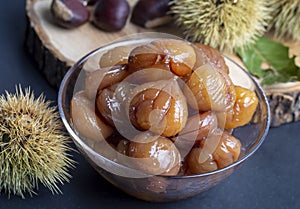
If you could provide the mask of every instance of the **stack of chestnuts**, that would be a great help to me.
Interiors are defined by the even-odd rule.
[[[51,6],[51,12],[54,18],[54,21],[59,25],[65,28],[75,28],[90,21],[97,27],[105,31],[109,31],[109,32],[121,30],[125,26],[130,13],[130,6],[127,0],[53,0]],[[169,8],[169,0],[139,0],[134,6],[131,17],[131,22],[140,26],[149,28],[158,26],[167,23],[171,17],[166,15]]]
[[[113,148],[116,154],[114,158],[117,162],[153,175],[185,175],[198,174],[213,171],[227,166],[238,160],[241,152],[241,142],[232,135],[232,129],[247,124],[252,119],[257,107],[258,99],[254,91],[234,85],[229,75],[229,70],[222,55],[216,50],[206,45],[194,44],[182,40],[170,39],[157,39],[144,44],[132,47],[119,46],[103,54],[99,62],[100,69],[91,72],[86,76],[84,90],[74,93],[71,104],[71,115],[74,127],[81,137],[96,142],[95,150],[103,154],[104,142]]]

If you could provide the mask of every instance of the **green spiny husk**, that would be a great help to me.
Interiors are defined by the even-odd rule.
[[[62,130],[62,123],[55,107],[50,107],[50,101],[45,101],[45,97],[42,95],[35,99],[34,95],[28,87],[23,93],[20,85],[16,90],[15,94],[7,93],[0,96],[0,192],[5,192],[10,196],[11,194],[18,195],[24,198],[27,191],[30,195],[37,193],[33,190],[38,189],[39,182],[50,189],[54,193],[60,192],[58,183],[62,184],[69,181],[70,175],[67,170],[73,167],[74,161],[70,158],[69,151],[73,149],[68,146],[69,139]]]
[[[275,32],[274,34],[277,38],[281,39],[285,39],[287,38],[300,41],[300,0],[272,0],[269,2],[270,6],[273,10],[272,14],[274,18],[273,19],[273,24],[272,24]]]
[[[187,39],[209,45],[222,51],[232,51],[236,48],[240,48],[253,43],[257,37],[264,34],[271,19],[270,13],[272,10],[268,8],[267,1],[261,0],[181,0],[171,0],[171,15],[173,13],[176,24],[182,28]]]

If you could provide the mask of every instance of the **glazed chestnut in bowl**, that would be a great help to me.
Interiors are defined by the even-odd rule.
[[[231,174],[250,157],[254,154],[263,142],[269,129],[270,115],[267,99],[261,87],[250,74],[234,62],[208,46],[193,44],[173,36],[162,34],[147,34],[138,34],[102,47],[88,54],[69,69],[61,84],[58,99],[59,109],[64,125],[77,147],[99,174],[114,185],[134,197],[148,201],[163,202],[178,200],[193,196],[210,188]]]

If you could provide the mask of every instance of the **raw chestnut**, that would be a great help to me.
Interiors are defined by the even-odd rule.
[[[235,100],[235,91],[234,86],[228,74],[219,71],[209,64],[205,64],[195,70],[189,78],[186,84],[184,91],[187,96],[187,100],[190,105],[195,109],[202,111],[207,111],[211,110],[216,111],[225,111],[228,109],[233,107]]]
[[[159,26],[168,23],[171,19],[172,18],[166,14],[169,10],[169,4],[170,0],[139,0],[136,4],[133,9],[131,18],[131,22],[137,25],[147,28],[151,28]]]
[[[51,6],[51,11],[54,18],[54,21],[59,25],[65,28],[74,28],[79,26],[89,21],[89,17],[90,15],[89,11],[83,4],[80,0],[53,0]]]
[[[125,26],[129,13],[130,13],[130,7],[127,1],[128,0],[98,0],[95,6],[93,14],[93,23],[99,28],[109,32],[122,30],[121,29]]]
[[[91,6],[95,5],[98,0],[82,0],[80,1],[84,1],[85,4],[89,6]]]
[[[142,69],[149,68],[158,68],[168,70],[172,72],[178,76],[183,77],[191,73],[193,68],[196,61],[196,56],[194,48],[188,42],[180,40],[166,39],[162,39],[160,40],[156,40],[148,44],[136,47],[137,48],[133,49],[129,56],[129,60],[128,64],[129,70],[132,73]]]
[[[128,148],[128,155],[133,158],[132,163],[136,168],[150,174],[159,175],[176,175],[180,168],[181,163],[181,159],[180,154],[176,147],[170,139],[164,137],[158,136],[153,136],[146,139],[148,141],[143,141],[145,138],[143,133],[135,138],[130,144]],[[140,137],[143,138],[143,140],[136,139]]]
[[[132,124],[137,128],[143,130],[150,130],[155,133],[160,135],[169,137],[175,135],[182,130],[186,123],[188,114],[186,101],[176,80],[170,79],[147,83],[139,86],[133,89],[133,97],[130,102],[129,109],[129,116]]]
[[[198,174],[213,171],[227,166],[237,161],[240,154],[241,149],[241,145],[240,141],[228,133],[224,132],[221,137],[217,146],[213,153],[209,154],[205,160],[201,160],[201,156],[203,151],[205,151],[203,146],[193,148],[187,157],[186,162],[188,166],[187,174]],[[203,143],[208,143],[204,141]]]

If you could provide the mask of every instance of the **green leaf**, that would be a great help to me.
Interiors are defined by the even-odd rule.
[[[289,57],[289,48],[278,42],[276,42],[263,36],[258,39],[255,44],[243,49],[237,49],[236,51],[251,74],[261,79],[262,79],[262,85],[270,85],[275,83],[293,81],[300,80],[300,69],[295,63],[295,57]]]

